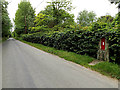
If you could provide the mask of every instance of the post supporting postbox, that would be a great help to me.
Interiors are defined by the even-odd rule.
[[[102,38],[101,41],[101,49],[104,50],[105,50],[105,38]]]
[[[101,38],[99,44],[99,48],[97,54],[97,59],[100,60],[109,61],[109,47],[108,49],[109,44],[107,42],[106,38]]]

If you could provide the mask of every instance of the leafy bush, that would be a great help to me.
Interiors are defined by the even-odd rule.
[[[30,33],[43,32],[44,32],[48,31],[48,27],[43,25],[42,26],[32,27],[28,28],[30,29]]]
[[[120,40],[120,34],[118,30],[114,31],[116,30],[109,30],[101,29],[101,28],[98,30],[89,30],[91,31],[83,30],[68,30],[65,32],[58,32],[42,34],[39,33],[29,34],[22,35],[23,40],[30,41],[28,42],[38,43],[48,46],[53,47],[57,49],[62,50],[70,51],[74,52],[78,54],[85,55],[85,54],[96,58],[97,57],[98,45],[99,42],[102,37],[105,37],[109,43],[110,56],[110,60],[117,63],[120,63],[120,56],[119,58],[120,52],[120,42],[119,44]],[[97,26],[99,27],[99,25]]]

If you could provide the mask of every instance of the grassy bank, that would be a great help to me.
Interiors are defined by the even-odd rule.
[[[101,74],[109,76],[115,78],[120,79],[120,66],[116,64],[107,62],[102,62],[93,66],[89,65],[89,63],[93,61],[94,59],[95,61],[95,59],[89,56],[77,54],[72,52],[62,51],[64,50],[58,50],[54,48],[45,46],[40,44],[33,43],[24,41],[25,40],[18,39],[21,41],[32,46],[44,51],[58,56],[65,59],[66,60],[71,61],[86,67],[88,68],[92,68],[91,69],[101,73]]]

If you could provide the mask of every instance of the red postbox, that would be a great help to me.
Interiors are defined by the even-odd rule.
[[[104,50],[105,50],[105,38],[102,38],[101,41],[101,49]]]

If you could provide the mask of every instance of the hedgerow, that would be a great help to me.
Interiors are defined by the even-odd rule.
[[[43,44],[43,45],[53,47],[60,50],[64,50],[77,53],[78,54],[85,55],[85,54],[96,58],[97,57],[98,45],[101,38],[104,37],[106,38],[109,44],[110,61],[115,62],[119,64],[120,64],[120,33],[118,29],[109,29],[109,30],[105,28],[103,28],[104,24],[101,29],[100,26],[96,24],[92,27],[92,29],[90,30],[67,30],[66,32],[62,32],[46,33],[41,35],[40,33],[28,34],[26,34],[22,35],[22,39],[29,42]],[[95,30],[92,30],[93,29]]]

